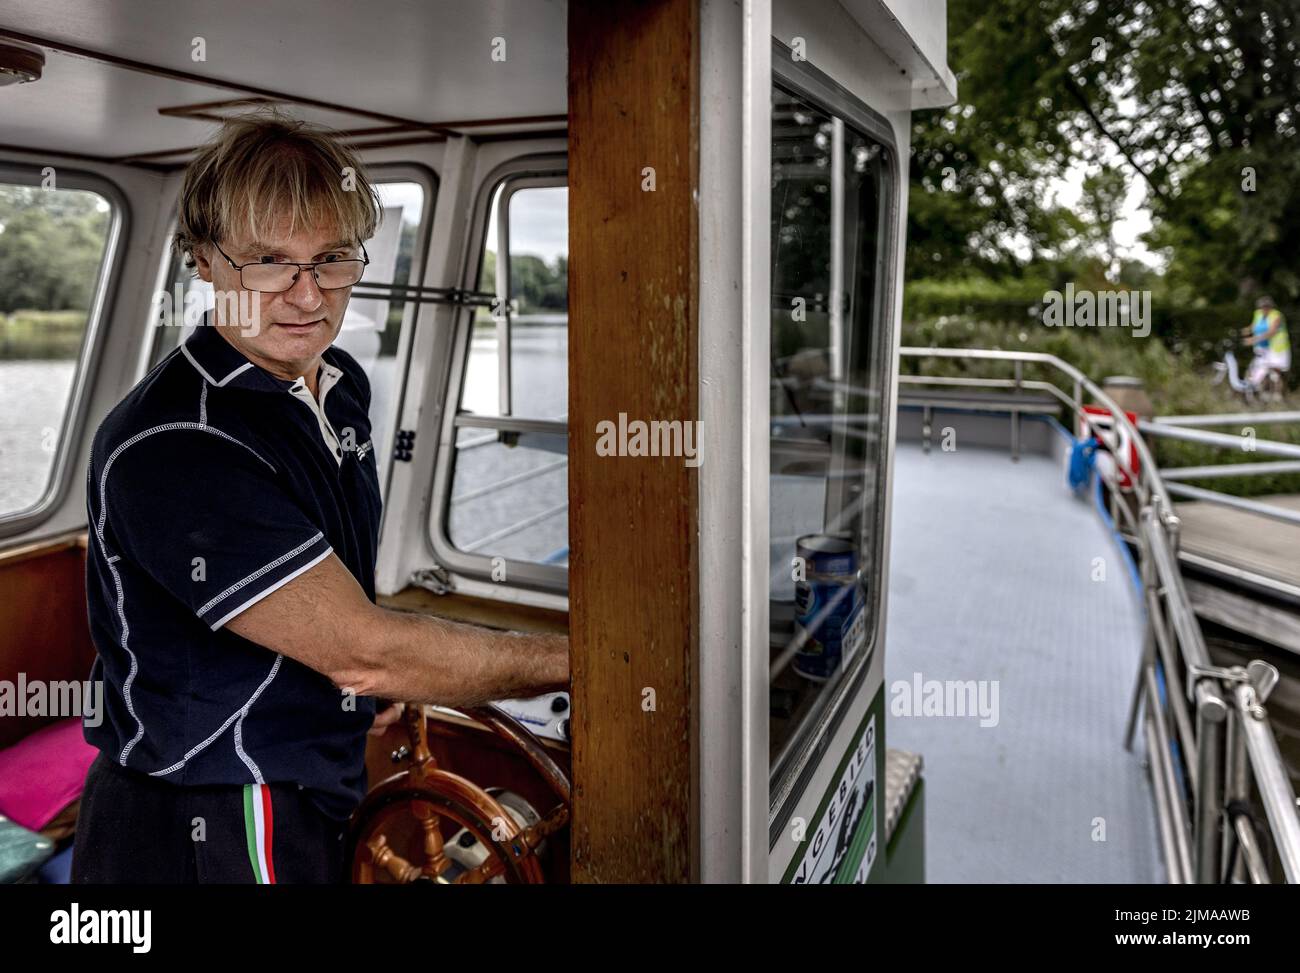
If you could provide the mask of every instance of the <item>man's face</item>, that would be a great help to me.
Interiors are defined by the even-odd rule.
[[[314,365],[339,333],[352,287],[322,290],[309,270],[300,268],[297,279],[288,290],[273,293],[244,291],[239,272],[211,245],[195,250],[198,275],[217,290],[217,324],[225,325],[220,332],[248,359],[281,378],[290,379],[314,372]],[[235,239],[220,242],[221,248],[237,265],[270,261],[303,263],[360,257],[360,250],[355,241],[342,240],[334,226],[301,229],[290,236],[285,221],[270,240]],[[230,316],[234,307],[246,308],[246,313],[256,314],[256,326]],[[238,301],[222,298],[222,294],[237,295]]]

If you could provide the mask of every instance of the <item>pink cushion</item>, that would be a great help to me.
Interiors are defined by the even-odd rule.
[[[0,752],[0,814],[34,831],[39,831],[81,794],[88,769],[99,751],[84,741],[81,719],[71,718],[43,728]]]

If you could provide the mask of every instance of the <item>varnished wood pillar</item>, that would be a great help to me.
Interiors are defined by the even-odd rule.
[[[680,456],[598,455],[601,422],[695,421],[698,417],[698,250],[699,0],[571,0],[568,8],[569,198],[569,376],[570,622],[573,669],[573,797],[572,874],[574,881],[686,882],[698,877],[697,709],[698,601],[697,469]]]

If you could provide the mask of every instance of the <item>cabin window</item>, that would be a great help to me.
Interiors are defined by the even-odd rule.
[[[493,189],[475,289],[494,296],[492,305],[474,310],[455,419],[455,448],[446,508],[445,527],[456,567],[489,575],[497,582],[529,581],[547,586],[562,585],[568,558],[567,404],[568,394],[568,191],[562,174],[510,176]],[[511,573],[510,563],[549,566],[551,571]]]
[[[363,367],[371,383],[372,399],[370,413],[381,487],[385,490],[391,462],[399,395],[403,386],[399,362],[403,352],[404,320],[417,309],[400,291],[390,291],[385,285],[403,286],[417,283],[424,256],[426,188],[418,181],[376,179],[375,185],[383,207],[383,218],[373,238],[365,243],[371,261],[349,302],[344,321],[334,346],[351,353]],[[155,322],[149,367],[159,362],[190,335],[197,315],[194,309],[209,310],[214,302],[211,284],[202,281],[170,250],[167,284],[154,303]],[[192,309],[187,319],[186,306]]]
[[[106,263],[121,211],[106,195],[80,187],[81,181],[48,166],[42,173],[7,174],[0,183],[0,477],[0,522],[26,521],[38,515],[55,494],[66,462],[66,446],[73,438],[78,391],[85,379],[84,366],[107,281]]]
[[[842,113],[778,83],[772,91],[771,215],[770,581],[771,621],[770,755],[774,785],[799,767],[838,692],[860,672],[872,650],[880,599],[883,395],[885,389],[889,236],[887,218],[891,166],[889,146]]]

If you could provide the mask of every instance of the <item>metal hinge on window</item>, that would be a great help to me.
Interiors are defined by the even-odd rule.
[[[412,458],[412,452],[416,431],[400,429],[396,432],[393,457],[395,461],[410,462]]]
[[[434,567],[414,571],[410,579],[411,584],[439,595],[444,595],[454,591],[452,580],[446,569],[436,564]]]

